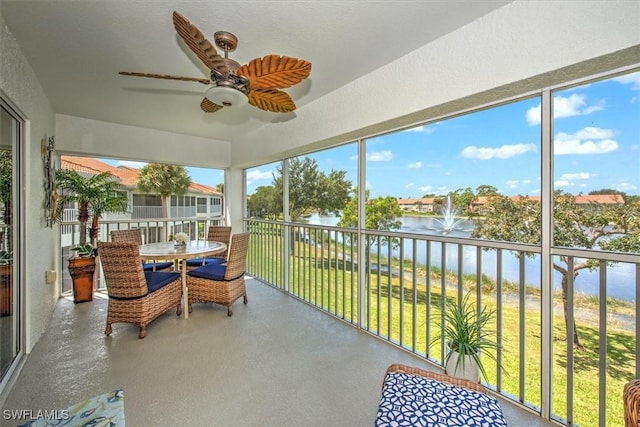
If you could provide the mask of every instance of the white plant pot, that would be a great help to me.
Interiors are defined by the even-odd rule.
[[[455,351],[451,350],[451,354],[445,366],[446,374],[455,377],[469,380],[470,381],[478,383],[480,382],[480,371],[476,362],[470,355],[463,355]],[[459,358],[463,359],[458,363]]]

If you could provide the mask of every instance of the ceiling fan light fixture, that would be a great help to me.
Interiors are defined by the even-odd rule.
[[[205,97],[214,103],[226,107],[241,107],[248,103],[248,97],[242,92],[234,88],[225,86],[212,86],[205,92]]]

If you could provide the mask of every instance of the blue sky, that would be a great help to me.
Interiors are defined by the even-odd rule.
[[[540,154],[541,146],[540,99],[536,97],[391,134],[374,137],[367,141],[366,184],[373,197],[388,195],[405,198],[416,198],[428,193],[442,194],[469,186],[473,191],[481,184],[492,185],[505,195],[536,195],[540,193],[541,179]],[[554,93],[554,188],[577,194],[610,187],[634,195],[640,194],[640,72],[560,91]],[[356,183],[357,149],[355,143],[342,147],[310,154],[317,162],[320,169],[327,172],[334,169],[347,171],[347,178]],[[259,185],[270,185],[272,173],[277,165],[271,164],[248,170],[249,195]]]
[[[366,184],[373,197],[390,195],[403,198],[416,198],[428,193],[442,194],[469,186],[474,191],[480,184],[492,185],[505,195],[539,195],[541,182],[540,151],[540,99],[535,97],[472,113],[404,131],[372,138],[367,141]],[[554,92],[554,187],[575,194],[606,188],[619,190],[631,195],[640,195],[640,72]],[[331,169],[347,171],[347,179],[357,184],[357,145],[353,143],[307,155],[317,161],[319,169],[328,173]],[[258,186],[271,184],[278,162],[249,169],[247,173],[248,194],[253,193]],[[223,182],[223,171],[188,167],[192,181],[213,186]],[[145,163],[107,160],[111,165],[126,164],[140,168]]]

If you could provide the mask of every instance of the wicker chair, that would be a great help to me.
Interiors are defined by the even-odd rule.
[[[193,303],[209,302],[226,305],[228,317],[233,315],[232,304],[242,296],[245,305],[248,301],[246,293],[245,278],[246,259],[249,241],[249,233],[239,233],[232,235],[228,248],[227,264],[208,264],[189,271],[186,278],[188,290],[188,308],[191,313]]]
[[[125,229],[123,230],[114,230],[110,232],[112,242],[133,242],[138,245],[142,245],[142,237],[140,229]],[[144,271],[163,271],[173,269],[175,263],[171,262],[154,262],[142,263]]]
[[[640,427],[640,379],[634,379],[625,384],[623,391],[623,399],[624,409],[625,427]]]
[[[221,242],[228,246],[231,237],[232,227],[228,226],[210,226],[208,230],[207,240]],[[212,263],[220,264],[226,262],[227,254],[227,249],[226,251],[204,258],[196,258],[187,260],[187,269],[190,270]]]
[[[105,334],[110,335],[112,331],[112,324],[121,322],[137,324],[140,328],[139,338],[144,338],[146,334],[146,326],[161,314],[174,307],[178,316],[182,313],[182,282],[180,272],[143,271],[138,244],[131,242],[98,242],[98,250],[109,297]]]

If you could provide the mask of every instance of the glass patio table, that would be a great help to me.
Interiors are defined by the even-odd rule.
[[[162,242],[145,244],[140,246],[140,256],[142,260],[152,260],[161,259],[172,260],[176,263],[181,264],[181,272],[183,295],[183,305],[184,319],[188,318],[188,289],[186,285],[186,259],[205,257],[225,251],[228,246],[221,242],[211,241],[191,240],[181,247],[176,247],[173,242]]]

